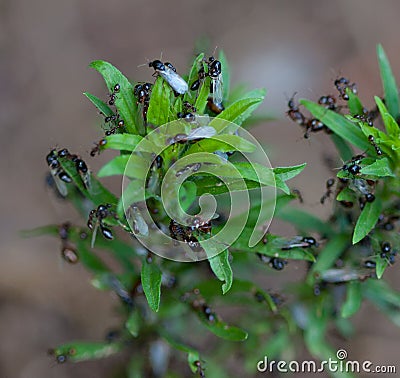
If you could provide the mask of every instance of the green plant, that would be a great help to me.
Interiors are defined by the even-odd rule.
[[[334,349],[326,340],[329,327],[334,326],[345,338],[353,334],[349,318],[358,312],[363,299],[371,301],[396,324],[400,325],[400,297],[382,278],[384,270],[394,263],[399,234],[393,231],[400,207],[398,170],[399,166],[400,130],[398,124],[400,109],[397,86],[383,49],[379,45],[378,54],[384,91],[384,101],[376,96],[377,116],[385,129],[371,126],[373,114],[365,110],[359,98],[348,83],[340,88],[340,95],[347,100],[343,108],[301,100],[301,104],[332,133],[331,137],[345,166],[338,171],[335,191],[330,181],[327,195],[336,195],[331,217],[327,222],[289,204],[297,198],[285,182],[300,173],[305,164],[276,169],[239,159],[240,153],[254,152],[255,144],[237,131],[239,126],[248,128],[259,119],[251,114],[264,99],[265,90],[255,90],[245,93],[239,88],[229,91],[229,69],[222,51],[218,58],[222,65],[224,111],[209,89],[216,83],[210,71],[212,60],[205,61],[203,53],[197,56],[186,79],[190,86],[200,75],[199,88],[176,96],[167,81],[159,75],[150,92],[132,83],[108,62],[96,61],[90,65],[103,76],[110,94],[109,104],[90,94],[84,93],[106,118],[106,135],[92,151],[92,155],[111,149],[120,152],[98,171],[98,177],[124,175],[128,180],[121,198],[107,190],[80,159],[65,150],[53,150],[46,159],[62,195],[74,205],[85,220],[90,216],[89,228],[66,223],[47,226],[28,232],[29,235],[49,234],[61,238],[63,257],[72,264],[79,260],[92,274],[92,284],[100,290],[112,290],[121,300],[121,327],[104,342],[75,342],[57,347],[52,352],[58,362],[88,360],[107,356],[131,348],[135,353],[123,376],[146,376],[152,367],[154,376],[161,376],[164,369],[158,365],[168,359],[167,348],[175,349],[187,355],[189,368],[196,374],[219,377],[233,376],[223,362],[240,348],[240,362],[246,374],[254,374],[258,362],[264,355],[271,359],[294,357],[302,344],[319,360],[336,359]],[[218,196],[220,218],[212,222],[212,235],[219,233],[227,220],[226,209],[230,204],[226,194],[244,190],[250,192],[249,214],[236,239],[217,254],[209,232],[174,223],[165,211],[161,198],[161,184],[174,164],[183,159],[185,169],[207,163],[215,170],[210,172],[196,171],[185,179],[176,193],[184,211],[195,215],[199,210],[198,197],[209,192]],[[133,232],[139,239],[149,234],[149,220],[138,203],[145,203],[155,223],[167,233],[176,231],[175,238],[196,253],[203,248],[208,259],[195,263],[170,261],[159,257],[129,237]],[[267,233],[264,227],[254,246],[253,231],[269,221],[259,217],[272,208],[259,196],[264,188],[277,189],[275,216],[294,225],[300,235],[294,239]],[[292,299],[287,301],[278,293],[264,289],[262,276],[283,269],[291,259],[305,260],[304,280],[281,289],[283,293],[291,293]],[[106,250],[121,266],[112,270],[97,254],[98,249]],[[170,122],[169,139],[157,138],[152,130]],[[227,325],[232,312],[221,315],[220,309],[242,307],[233,318],[241,327]],[[224,340],[207,344],[211,333]],[[188,139],[194,129],[201,129],[204,134]],[[194,112],[193,106],[197,112],[183,120],[177,114]],[[207,153],[208,157],[196,160],[197,153]],[[202,116],[216,116],[203,122]],[[354,147],[363,153],[355,157]],[[175,181],[181,172],[174,169]],[[180,360],[179,355],[174,353],[172,360]],[[209,135],[210,126],[218,132]],[[362,211],[357,205],[361,198]],[[209,222],[200,225],[210,227]]]

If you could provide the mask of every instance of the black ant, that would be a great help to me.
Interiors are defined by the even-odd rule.
[[[294,98],[296,94],[295,92],[291,98],[290,98],[288,102],[288,106],[289,110],[287,111],[287,115],[295,122],[302,126],[306,126],[306,119],[302,112],[299,109],[298,105],[295,103]]]
[[[97,143],[95,143],[95,145],[90,152],[90,156],[94,157],[95,156],[100,154],[102,147],[103,147],[107,144],[107,140],[104,138]]]
[[[285,265],[287,265],[287,261],[283,259],[276,257],[270,257],[260,253],[256,253],[260,260],[264,263],[269,264],[270,267],[274,269],[279,271],[284,269]]]
[[[352,175],[355,176],[359,174],[362,168],[359,164],[360,164],[361,160],[365,157],[363,154],[361,154],[353,157],[350,162],[343,165],[342,170],[346,171]]]
[[[353,94],[357,94],[358,93],[356,84],[354,83],[350,83],[350,82],[347,78],[343,77],[340,78],[335,80],[334,83],[335,86],[338,91],[340,96],[344,101],[348,101],[349,97],[347,93],[346,94],[346,89],[349,89]]]
[[[60,163],[58,159],[60,156],[60,152],[57,153],[56,149],[52,149],[46,157],[46,161],[48,165],[51,175],[60,195],[64,198],[68,195],[68,191],[66,183],[71,183],[72,181],[71,177],[63,170]]]
[[[327,180],[326,185],[326,191],[322,197],[321,196],[320,203],[323,204],[324,204],[327,198],[328,200],[332,194],[332,188],[335,183],[335,179],[331,178]]]
[[[194,113],[198,112],[197,111],[197,109],[191,104],[187,101],[183,102],[184,112],[179,112],[177,115],[178,119],[182,119],[188,122],[194,122],[196,117]]]
[[[116,133],[116,131],[124,127],[126,125],[125,124],[124,120],[120,119],[120,115],[119,114],[115,114],[111,116],[105,118],[105,122],[108,123],[112,122],[115,125],[110,128],[111,129],[106,130],[105,135],[108,136]]]
[[[330,95],[325,95],[327,96],[321,96],[318,101],[318,104],[322,105],[327,109],[335,111],[337,110],[336,99],[334,96]]]
[[[208,322],[212,323],[218,320],[218,316],[217,315],[206,302],[201,294],[199,289],[196,288],[191,291],[184,294],[181,298],[182,301],[187,302],[189,301],[192,309],[201,314],[206,318]]]
[[[315,238],[309,236],[301,237],[303,236],[298,236],[288,241],[281,247],[281,250],[289,250],[295,248],[303,248],[318,247],[318,244]]]
[[[373,127],[374,126],[373,121],[373,117],[375,116],[370,114],[367,109],[364,108],[362,114],[358,114],[354,115],[354,118],[361,122],[369,124],[367,125],[371,127]]]
[[[105,204],[103,205],[99,205],[97,208],[90,211],[89,216],[87,223],[88,228],[93,231],[92,242],[92,247],[93,247],[98,227],[100,227],[103,236],[107,239],[111,240],[114,238],[112,232],[109,228],[105,227],[103,223],[104,219],[110,216],[114,216],[115,219],[117,216],[115,212],[111,210],[112,204]]]
[[[113,91],[110,95],[109,93],[109,99],[108,103],[111,107],[112,106],[115,104],[116,96],[116,92],[117,94],[120,90],[120,86],[117,82],[117,85],[116,83],[113,89]]]
[[[292,190],[293,195],[295,195],[298,199],[301,204],[305,203],[304,202],[304,200],[301,192],[299,191],[301,190],[295,189]]]
[[[376,154],[380,156],[381,154],[382,156],[382,151],[378,145],[376,144],[375,139],[373,135],[369,135],[368,138],[368,140],[374,148],[376,152]]]
[[[142,84],[137,84],[134,88],[134,94],[137,99],[137,104],[142,106],[142,115],[144,122],[147,122],[147,114],[150,100],[150,96],[152,84],[150,83],[144,83]]]
[[[205,375],[204,369],[205,370],[203,366],[202,365],[201,361],[197,360],[193,362],[193,364],[196,368],[196,373],[200,376],[198,377],[203,378],[207,377]]]

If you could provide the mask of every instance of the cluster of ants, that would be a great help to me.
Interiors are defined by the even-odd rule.
[[[172,218],[169,225],[170,236],[175,240],[180,241],[187,243],[189,247],[195,251],[201,250],[200,244],[197,237],[200,233],[210,235],[212,230],[212,225],[211,220],[205,221],[199,217],[195,217],[191,225],[187,226],[182,225]]]
[[[296,93],[288,100],[288,108],[287,115],[295,122],[305,129],[304,138],[309,138],[311,132],[315,133],[323,130],[329,134],[333,132],[319,120],[315,118],[309,118],[304,115],[300,109],[299,105],[294,100]],[[357,87],[355,83],[351,83],[346,77],[340,77],[334,81],[334,85],[339,94],[338,98],[346,102],[349,100],[348,90],[349,91],[357,95]],[[324,95],[319,98],[318,104],[323,106],[327,109],[336,112],[340,112],[342,108],[346,107],[346,105],[338,105],[336,96],[331,95]],[[359,120],[365,122],[372,127],[374,118],[377,116],[377,112],[364,109],[362,114],[353,116]]]
[[[82,180],[82,182],[86,189],[89,189],[90,185],[90,172],[86,164],[78,155],[72,154],[65,148],[58,150],[52,149],[46,157],[46,161],[50,170],[50,173],[54,181],[61,196],[65,198],[68,193],[65,183],[71,183],[72,181],[71,177],[68,175],[62,167],[59,160],[60,158],[64,158],[69,160],[74,163],[76,169]]]
[[[198,78],[194,81],[190,87],[190,91],[198,91],[202,82],[207,77],[211,78],[210,91],[211,95],[208,100],[207,105],[210,111],[216,114],[221,113],[224,108],[222,104],[223,99],[222,80],[222,66],[220,61],[211,56],[207,60],[203,60],[208,68],[208,72],[205,72],[203,64],[198,71]],[[182,95],[189,91],[188,85],[184,79],[178,75],[176,68],[169,62],[164,63],[159,60],[155,60],[148,63],[148,66],[153,68],[156,76],[160,75],[172,88],[176,96]],[[150,102],[152,83],[144,82],[134,86],[133,93],[137,100],[137,105],[140,105],[143,120],[145,125],[147,125],[147,114]],[[113,125],[104,132],[106,136],[114,134],[119,130],[122,130],[125,125],[124,120],[120,119],[120,116],[116,110],[115,114],[109,116],[105,116],[105,123]],[[184,111],[177,114],[177,117],[192,123],[195,119],[196,108],[187,101],[183,102]],[[107,143],[107,139],[103,138],[97,142],[90,152],[90,156],[94,157],[100,153],[102,149]],[[109,94],[108,105],[114,106],[119,92],[121,88],[119,83],[115,83],[113,92]]]

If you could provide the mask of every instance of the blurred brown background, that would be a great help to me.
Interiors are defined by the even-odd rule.
[[[312,211],[327,215],[329,208],[318,204],[326,180],[332,173],[321,163],[322,153],[330,150],[330,143],[324,135],[315,135],[307,142],[302,137],[302,132],[284,116],[287,96],[298,90],[300,96],[316,99],[322,94],[333,93],[332,81],[341,72],[358,83],[361,97],[368,106],[372,104],[372,94],[381,94],[375,48],[378,41],[384,45],[395,72],[400,73],[398,21],[400,14],[400,3],[394,0],[381,2],[371,0],[299,1],[223,1],[201,0],[194,1],[80,0],[0,0],[0,7],[0,93],[1,151],[0,168],[2,176],[1,195],[0,331],[0,378],[108,377],[115,360],[73,365],[54,366],[45,353],[48,347],[74,339],[102,339],[105,329],[118,322],[113,307],[116,303],[114,298],[94,290],[89,284],[89,275],[79,266],[68,266],[60,262],[59,243],[52,238],[20,239],[19,230],[64,220],[79,221],[71,208],[57,202],[46,190],[44,183],[46,168],[44,157],[48,150],[58,144],[67,147],[89,159],[87,152],[100,136],[98,125],[100,120],[91,104],[81,94],[85,90],[104,98],[106,93],[100,75],[86,67],[94,59],[110,60],[129,77],[143,80],[151,78],[151,70],[146,67],[136,67],[150,58],[158,58],[161,53],[182,72],[188,68],[195,42],[202,37],[209,38],[210,54],[216,45],[225,50],[231,65],[234,83],[245,82],[251,87],[267,87],[268,95],[262,110],[274,113],[282,119],[258,127],[254,132],[263,142],[273,147],[270,154],[273,165],[308,162],[307,170],[295,182]],[[377,363],[397,363],[400,331],[373,308],[364,303],[362,313],[355,318],[357,337],[345,346],[352,358],[369,359]],[[400,289],[396,265],[388,275],[393,286]],[[94,170],[101,165],[102,158],[89,161]]]

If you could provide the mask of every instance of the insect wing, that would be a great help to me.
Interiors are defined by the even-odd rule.
[[[82,173],[84,172],[79,172],[80,175],[83,183],[86,189],[89,190],[91,186],[91,174],[89,170],[86,171],[88,172]]]
[[[222,103],[223,99],[223,86],[222,75],[219,75],[218,78],[212,80],[213,98],[214,105],[215,104],[219,105]]]
[[[165,71],[161,71],[159,72],[161,76],[165,79],[175,92],[182,94],[186,93],[188,90],[188,85],[185,80],[170,68],[167,66],[165,66]]]
[[[66,183],[59,178],[59,170],[58,168],[56,169],[50,169],[51,174],[58,191],[62,197],[66,197],[68,194],[68,189]]]
[[[99,225],[99,221],[97,218],[92,232],[91,244],[91,248],[95,248],[94,247],[95,242],[98,229],[100,224]]]
[[[192,130],[187,137],[187,140],[194,140],[198,139],[209,138],[215,135],[216,135],[216,131],[213,127],[209,126],[202,126]]]
[[[128,210],[127,211],[127,219],[128,221],[135,233],[140,234],[146,236],[148,236],[149,233],[149,229],[147,224],[139,210],[137,206],[130,206]]]

